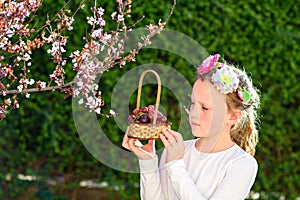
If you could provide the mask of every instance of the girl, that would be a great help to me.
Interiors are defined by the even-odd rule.
[[[256,110],[259,106],[259,97],[256,90],[247,76],[246,73],[236,68],[225,63],[219,62],[219,55],[217,54],[207,58],[198,68],[198,76],[193,86],[189,116],[192,133],[197,139],[184,141],[179,133],[169,129],[164,131],[160,136],[165,148],[160,161],[160,166],[158,169],[158,158],[155,153],[154,140],[149,140],[147,144],[141,145],[136,139],[128,138],[125,133],[123,141],[123,146],[136,154],[139,159],[140,170],[141,174],[141,199],[150,200],[183,200],[187,199],[208,200],[238,200],[245,199],[251,188],[254,182],[257,172],[258,165],[253,156],[255,152],[255,147],[257,143],[257,132],[255,124],[256,116]]]

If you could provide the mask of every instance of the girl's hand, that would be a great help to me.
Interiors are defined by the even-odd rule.
[[[183,138],[182,138],[181,134],[170,129],[163,129],[162,132],[164,134],[160,134],[160,137],[167,151],[166,159],[166,163],[174,160],[183,159],[184,150],[185,150]]]
[[[123,147],[131,151],[141,160],[148,160],[153,159],[153,155],[155,152],[155,140],[148,140],[148,143],[144,145],[137,139],[133,138],[128,138],[127,134],[128,130],[128,128],[124,136],[122,144]]]

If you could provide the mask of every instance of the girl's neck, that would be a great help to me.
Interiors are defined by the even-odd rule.
[[[231,139],[230,136],[229,132],[228,134],[221,134],[220,136],[216,137],[205,137],[198,139],[195,145],[197,150],[204,153],[214,153],[223,151],[230,148],[231,147],[235,144]]]

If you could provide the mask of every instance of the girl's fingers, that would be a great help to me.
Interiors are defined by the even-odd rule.
[[[149,141],[148,139],[148,144],[152,146],[153,144],[154,146],[154,140],[150,139]]]
[[[149,152],[149,151],[143,148],[145,146],[140,146],[141,142],[139,140],[135,139],[130,139],[128,143],[129,147],[129,151],[130,150],[140,159],[144,160],[148,160],[153,158],[153,152]]]
[[[173,136],[173,137],[177,139],[179,134],[179,133],[170,129],[167,129],[167,132]]]
[[[175,141],[176,141],[176,136],[174,136],[174,134],[169,132],[169,130],[167,129],[163,129],[162,132],[165,137],[169,143],[171,143]]]
[[[174,137],[177,142],[179,141],[183,141],[182,135],[179,133],[170,129],[166,129],[166,131]]]
[[[138,140],[134,139],[129,139],[128,143],[129,149],[130,150],[135,153],[136,152],[139,150],[139,147],[137,143],[140,142]]]
[[[169,143],[164,134],[160,134],[160,138],[166,148],[169,144]]]
[[[135,146],[138,147],[142,147],[143,145],[140,141],[136,139],[134,143]]]
[[[126,133],[123,138],[122,145],[124,148],[129,149],[128,143],[129,139]]]
[[[151,139],[152,140],[148,140],[148,147],[152,150],[150,151],[155,152],[155,140]]]

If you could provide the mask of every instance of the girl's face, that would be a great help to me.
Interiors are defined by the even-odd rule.
[[[226,96],[217,91],[215,87],[209,82],[200,80],[199,79],[194,83],[191,99],[191,105],[189,115],[189,121],[191,126],[192,132],[195,137],[201,137],[201,138],[219,135],[223,131],[225,122],[228,116],[227,108],[226,103]]]

